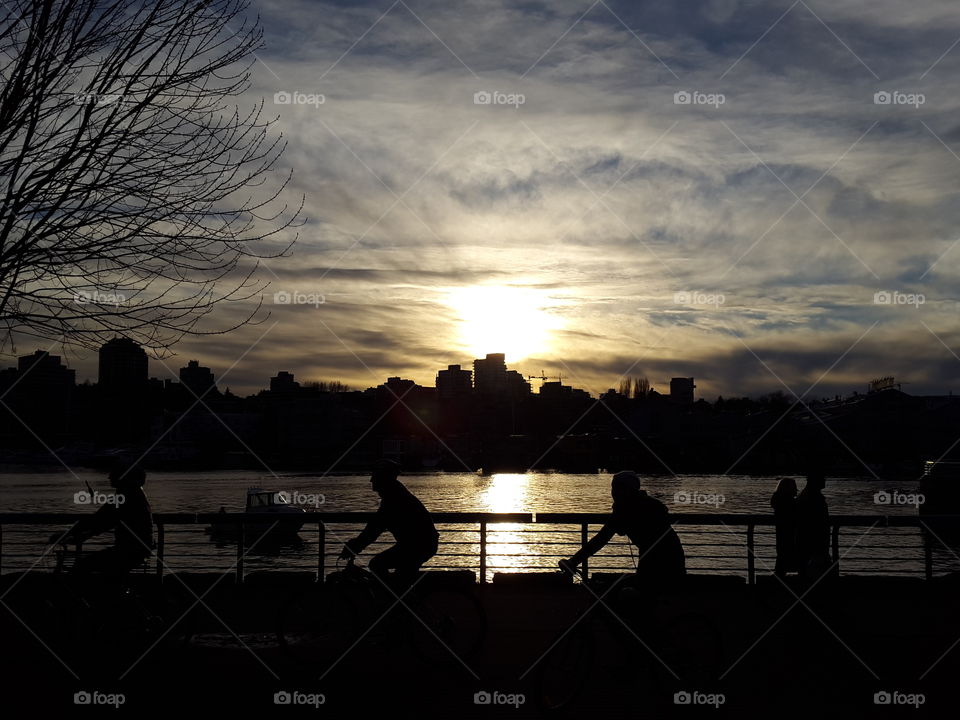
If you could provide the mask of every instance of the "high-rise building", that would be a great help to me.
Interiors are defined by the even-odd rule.
[[[197,397],[207,399],[214,395],[218,395],[214,375],[208,367],[200,366],[198,361],[191,359],[186,367],[180,368],[179,375],[181,383]]]
[[[672,378],[670,382],[670,399],[681,404],[692,404],[694,401],[694,388],[695,390],[694,378]]]
[[[485,359],[474,359],[474,388],[477,394],[488,397],[516,397],[530,394],[530,385],[518,371],[506,369],[504,353],[492,353],[486,355]]]
[[[463,370],[459,364],[455,365],[449,365],[447,369],[438,371],[436,379],[436,387],[439,398],[446,399],[468,396],[472,393],[472,373],[468,370]]]
[[[300,388],[300,384],[294,380],[294,375],[287,371],[280,371],[277,376],[270,379],[270,391],[275,393],[290,392],[294,392]]]
[[[520,372],[513,370],[506,371],[506,392],[512,397],[522,397],[531,393],[531,387],[529,383]]]
[[[147,388],[148,374],[148,359],[146,353],[140,345],[128,338],[119,337],[106,342],[99,351],[98,385],[102,391],[112,394],[142,393]]]
[[[386,382],[378,387],[387,391],[393,396],[399,399],[404,397],[416,387],[416,383],[412,380],[402,378],[398,376],[388,377]]]
[[[28,394],[33,391],[56,394],[62,392],[69,392],[75,385],[75,370],[68,368],[62,364],[60,356],[51,355],[46,351],[37,350],[31,355],[18,357],[19,386]]]
[[[505,353],[491,353],[486,355],[486,359],[474,359],[474,389],[479,395],[493,396],[505,394],[506,386],[506,376]]]
[[[541,397],[554,399],[561,398],[570,397],[572,393],[573,388],[569,386],[564,386],[561,381],[544,381],[538,390]]]
[[[69,424],[68,418],[75,384],[75,371],[62,364],[59,356],[50,355],[47,351],[38,350],[31,355],[19,357],[16,384],[12,387],[11,400],[16,416],[26,425],[28,434],[44,437],[49,441],[59,441],[61,434],[67,431]]]

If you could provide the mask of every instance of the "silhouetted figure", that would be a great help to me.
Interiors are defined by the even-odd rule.
[[[812,472],[807,475],[806,485],[797,498],[797,557],[799,570],[808,580],[815,581],[825,573],[831,562],[829,549],[830,543],[830,529],[828,505],[822,493],[825,483],[825,478],[821,472]]]
[[[770,500],[774,513],[776,533],[776,557],[775,574],[782,577],[789,572],[794,572],[798,571],[797,554],[797,489],[795,481],[791,478],[781,478]]]
[[[599,532],[582,548],[568,560],[560,562],[561,567],[568,571],[604,547],[616,535],[627,535],[638,550],[638,558],[636,570],[637,589],[645,593],[655,594],[662,589],[681,580],[685,575],[685,557],[681,542],[672,527],[668,510],[662,502],[650,496],[642,489],[639,476],[631,470],[615,473],[612,479],[611,490],[613,501],[611,517]]]
[[[120,576],[141,565],[150,554],[153,547],[153,530],[150,504],[143,490],[146,479],[145,471],[139,465],[123,463],[116,466],[109,474],[110,485],[116,490],[115,501],[107,503],[90,516],[79,521],[63,539],[67,542],[82,542],[91,537],[113,530],[115,539],[114,546],[85,555],[80,559],[73,572],[84,574],[95,572],[115,576]]]
[[[421,501],[398,480],[400,469],[396,462],[382,459],[371,475],[371,488],[381,496],[380,506],[375,516],[357,537],[347,542],[340,554],[340,558],[348,558],[361,552],[385,531],[389,531],[395,538],[396,544],[372,558],[369,564],[370,571],[385,580],[389,578],[389,570],[394,570],[395,577],[401,585],[414,581],[421,566],[437,553],[439,536],[429,513]]]

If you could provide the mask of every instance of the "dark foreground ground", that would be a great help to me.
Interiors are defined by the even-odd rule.
[[[182,576],[210,609],[196,614],[190,641],[172,641],[175,632],[144,655],[91,632],[88,652],[77,652],[76,643],[62,639],[77,628],[53,628],[47,600],[54,591],[64,592],[63,580],[38,574],[3,576],[0,712],[4,718],[82,716],[194,717],[199,712],[248,716],[377,717],[756,717],[955,717],[960,695],[960,578],[944,577],[932,581],[845,577],[822,585],[798,604],[794,594],[774,578],[761,578],[755,587],[735,578],[693,578],[689,591],[670,597],[661,609],[664,618],[694,618],[695,633],[708,626],[716,636],[705,645],[718,653],[709,677],[669,679],[628,631],[614,622],[582,621],[589,638],[582,691],[568,708],[548,714],[539,702],[545,653],[593,599],[587,589],[536,576],[511,576],[486,587],[472,586],[486,610],[489,625],[484,645],[476,657],[423,660],[399,635],[374,630],[333,665],[313,667],[293,661],[277,644],[274,633],[278,611],[303,577],[264,573],[239,588],[218,576]],[[301,704],[276,704],[276,694],[287,692]],[[691,704],[677,704],[674,692],[690,692]],[[74,694],[87,692],[92,704],[76,704]]]

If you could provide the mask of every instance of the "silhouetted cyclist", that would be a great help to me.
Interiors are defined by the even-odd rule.
[[[115,539],[112,547],[87,554],[78,561],[73,571],[82,574],[95,572],[115,576],[121,576],[141,565],[150,554],[153,547],[153,528],[150,504],[143,490],[146,478],[144,470],[136,464],[119,464],[109,474],[110,485],[117,490],[111,501],[106,503],[90,516],[79,521],[60,541],[67,543],[82,542],[101,533],[113,530]]]
[[[397,543],[372,558],[369,564],[370,571],[385,580],[390,576],[389,570],[394,570],[395,578],[401,583],[410,583],[415,579],[420,567],[437,553],[439,536],[429,513],[421,501],[398,480],[400,469],[398,463],[388,460],[381,460],[371,475],[371,488],[381,496],[380,506],[375,516],[357,537],[347,542],[340,554],[341,559],[355,556],[376,540],[385,531],[390,531]]]
[[[561,568],[568,572],[601,549],[613,538],[614,534],[627,535],[638,550],[639,556],[637,563],[635,588],[646,596],[652,596],[665,588],[682,581],[686,574],[684,552],[680,541],[670,522],[669,512],[663,503],[647,494],[641,487],[639,475],[630,471],[615,473],[612,479],[611,490],[613,501],[611,517],[603,527],[585,546],[569,559],[560,561]]]

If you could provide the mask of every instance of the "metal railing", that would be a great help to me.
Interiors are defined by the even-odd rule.
[[[255,522],[260,530],[264,521],[242,513],[155,513],[156,545],[149,570],[159,576],[172,572],[233,572],[236,582],[243,582],[246,575],[259,570],[295,570],[312,572],[321,581],[335,566],[342,543],[356,534],[375,513],[348,512],[338,513],[314,512],[296,516],[305,523],[296,537],[278,545],[249,526]],[[438,554],[426,565],[427,569],[472,570],[483,584],[497,571],[526,572],[555,570],[557,560],[573,555],[610,516],[600,513],[451,513],[432,514],[441,536]],[[960,529],[960,516],[939,517],[838,515],[830,517],[832,554],[842,574],[930,577],[960,570],[960,559],[952,544],[960,541],[944,537],[944,530]],[[753,585],[758,575],[772,573],[775,562],[775,526],[773,516],[736,514],[684,514],[671,517],[685,549],[689,573],[739,575]],[[0,513],[0,572],[18,572],[51,567],[41,555],[49,534],[62,531],[86,515],[73,513]],[[623,572],[633,570],[636,551],[625,538],[617,538],[584,565],[585,570]],[[207,532],[207,526],[234,527],[229,540]],[[372,554],[391,543],[388,533],[366,551]],[[87,550],[109,545],[109,536],[85,544]]]

